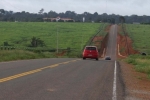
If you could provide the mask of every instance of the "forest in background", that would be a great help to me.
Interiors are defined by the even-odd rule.
[[[120,22],[119,19],[121,15],[109,14],[105,13],[101,14],[99,14],[96,12],[92,14],[93,13],[85,12],[81,13],[83,14],[78,14],[74,11],[68,11],[60,13],[58,13],[54,11],[50,10],[49,12],[44,12],[44,9],[43,8],[36,13],[30,13],[25,11],[19,12],[7,11],[3,9],[0,9],[0,21],[13,22],[17,21],[18,22],[42,22],[44,21],[43,18],[54,18],[58,17],[65,18],[70,18],[75,20],[75,22],[82,22],[83,20],[83,18],[85,18],[85,22],[103,22],[118,23]],[[150,22],[150,16],[142,15],[144,16],[133,15],[129,16],[121,16],[125,18],[125,23],[134,23],[149,24]]]

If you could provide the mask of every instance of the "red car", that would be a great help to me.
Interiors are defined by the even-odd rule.
[[[97,61],[99,57],[99,53],[98,50],[96,46],[86,46],[84,49],[82,56],[84,60],[87,58],[96,59]]]

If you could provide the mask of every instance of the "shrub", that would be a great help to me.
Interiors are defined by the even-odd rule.
[[[136,60],[132,58],[128,58],[127,60],[126,58],[126,62],[130,64],[137,65],[137,61]]]

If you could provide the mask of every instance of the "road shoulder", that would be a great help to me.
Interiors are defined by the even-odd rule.
[[[130,65],[122,61],[118,62],[120,63],[121,73],[122,71],[122,76],[124,81],[125,87],[125,93],[126,95],[125,100],[150,100],[150,80],[147,79],[147,75],[143,73],[136,72],[133,65]]]

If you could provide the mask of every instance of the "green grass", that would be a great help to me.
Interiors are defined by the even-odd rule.
[[[133,44],[134,48],[142,52],[146,52],[146,53],[150,54],[150,25],[142,25],[130,24],[125,25],[127,26],[127,30],[129,35],[132,39],[133,40]]]
[[[125,61],[130,64],[133,64],[136,71],[143,73],[146,73],[148,75],[148,79],[150,79],[150,56],[134,55],[132,55],[128,57]]]
[[[126,60],[127,62],[134,65],[138,65],[139,62],[143,63],[147,63],[150,64],[149,59],[150,61],[150,56],[144,56],[137,54],[135,55],[130,55]]]
[[[27,23],[21,22],[15,23],[5,22],[1,22],[0,27],[0,36],[1,34],[0,41],[0,45],[3,45],[5,41],[6,42],[11,45],[15,47],[21,47],[19,48],[27,47],[29,44],[30,46],[31,38],[34,36],[43,40],[48,48],[56,48],[57,38],[57,33],[58,35],[58,46],[61,50],[62,47],[63,49],[68,47],[77,49],[81,49],[82,46],[86,44],[86,43],[92,35],[96,33],[102,25],[103,24],[95,23],[49,23],[39,22],[33,23],[31,22]]]
[[[82,50],[84,46],[88,43],[89,39],[101,29],[103,30],[97,35],[103,35],[103,36],[107,33],[103,31],[107,25],[106,23],[104,27],[102,23],[65,23],[59,22],[61,23],[53,22],[27,22],[16,22],[18,23],[12,22],[0,22],[0,36],[1,34],[0,41],[0,57],[1,55],[0,61],[6,61],[24,59],[46,58],[57,57],[56,52],[49,52],[46,50],[53,50],[55,51],[57,47],[57,33],[58,35],[58,43],[59,55],[65,49],[69,48],[70,51],[66,53],[62,56],[64,57],[81,57]],[[45,47],[32,48],[28,47],[31,43],[30,43],[32,37],[41,38],[39,39],[43,40],[46,45]],[[3,48],[4,42],[8,42],[8,44],[12,46],[10,47],[15,47],[15,50],[6,50],[8,49],[4,47]],[[43,51],[45,52],[40,52]]]
[[[5,61],[20,60],[28,59],[43,58],[49,58],[56,57],[54,53],[46,52],[40,53],[36,53],[28,51],[22,50],[13,50],[9,51],[5,50],[6,51],[2,50],[1,49],[0,54],[1,58],[0,56],[0,62]]]
[[[140,55],[133,55],[127,58],[126,61],[131,64],[135,65],[135,70],[139,72],[146,73],[148,75],[148,79],[150,79],[150,32],[149,28],[150,30],[150,25],[142,25],[138,24],[140,25],[132,24],[126,24],[126,28],[129,35],[133,41],[133,45],[134,49],[141,51],[139,52],[144,52],[148,55],[147,56],[143,56],[139,54]]]

